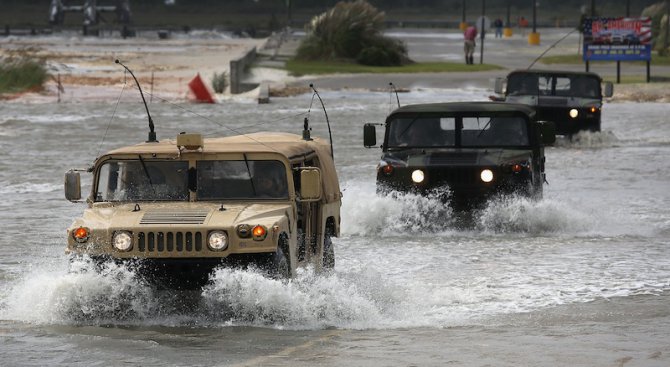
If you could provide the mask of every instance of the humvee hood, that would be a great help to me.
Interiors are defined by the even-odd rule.
[[[383,158],[391,164],[401,162],[408,166],[453,166],[492,165],[529,160],[530,150],[520,149],[508,149],[490,148],[488,149],[445,151],[435,150],[423,153],[415,152],[398,152]]]
[[[213,203],[199,204],[191,204],[176,209],[173,205],[149,203],[140,204],[140,210],[136,210],[136,204],[123,204],[111,206],[97,206],[86,210],[84,218],[89,225],[95,223],[100,227],[106,227],[113,223],[115,228],[142,228],[142,226],[192,227],[194,225],[227,227],[242,224],[266,224],[284,215],[291,209],[290,205],[282,203],[227,204],[222,205]]]

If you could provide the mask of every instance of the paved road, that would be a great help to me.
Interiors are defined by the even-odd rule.
[[[398,74],[347,74],[312,77],[304,77],[288,83],[289,86],[297,86],[316,81],[321,88],[334,89],[370,89],[385,88],[391,80],[399,88],[460,88],[469,86],[480,87],[491,87],[495,78],[506,75],[507,71],[498,70],[472,73],[468,72]],[[484,41],[484,63],[500,65],[508,70],[528,68],[534,60],[547,50],[546,56],[577,53],[580,46],[580,36],[578,32],[565,28],[548,28],[539,30],[542,44],[534,46],[528,44],[526,35],[522,35],[515,29],[515,34],[510,38],[495,38],[488,34]],[[461,62],[463,57],[462,35],[457,30],[434,29],[392,29],[387,31],[388,35],[403,40],[407,45],[410,57],[417,62],[444,61]],[[616,63],[592,63],[590,70],[614,81],[616,74]],[[288,41],[283,43],[277,55],[287,57],[293,54],[302,37],[301,33],[295,33]],[[622,63],[621,72],[622,78],[629,76],[644,76],[647,70],[643,64]],[[584,71],[584,64],[568,65],[549,65],[538,62],[532,68]],[[670,77],[670,66],[652,66],[652,76]],[[480,44],[478,41],[475,62],[480,61]]]

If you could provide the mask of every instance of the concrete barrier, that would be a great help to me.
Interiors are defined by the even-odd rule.
[[[248,69],[254,62],[257,56],[256,47],[251,48],[245,55],[237,59],[230,60],[230,90],[231,94],[237,94],[246,92],[255,88],[259,85],[255,84],[244,83],[243,80]]]
[[[259,88],[258,103],[261,104],[269,103],[270,101],[269,83],[265,82],[264,82],[262,83],[261,83]]]

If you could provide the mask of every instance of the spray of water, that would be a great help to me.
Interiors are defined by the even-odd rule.
[[[613,132],[609,131],[592,132],[590,131],[580,131],[579,133],[575,134],[570,138],[557,139],[555,146],[558,147],[572,149],[596,149],[616,147],[622,144]]]
[[[48,264],[25,274],[24,278],[7,291],[7,297],[2,312],[2,318],[19,320],[28,322],[54,324],[89,323],[103,323],[146,318],[154,308],[152,290],[140,280],[132,269],[110,263],[98,266],[88,259],[73,259],[69,269],[61,270],[57,264]]]

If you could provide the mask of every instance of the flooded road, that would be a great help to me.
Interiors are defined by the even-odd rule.
[[[396,97],[382,92],[322,92],[333,129],[335,158],[343,192],[342,237],[335,239],[336,271],[330,275],[316,275],[307,269],[288,283],[273,281],[253,272],[220,269],[206,288],[196,293],[159,292],[140,284],[131,270],[112,266],[99,275],[85,261],[71,265],[81,271],[71,273],[65,254],[65,229],[84,208],[63,199],[63,173],[70,168],[85,168],[105,150],[146,140],[147,120],[136,90],[127,89],[120,103],[42,104],[3,103],[0,107],[0,140],[5,158],[0,163],[0,226],[0,359],[3,365],[21,365],[266,366],[294,365],[303,366],[442,366],[446,365],[659,366],[670,364],[670,197],[670,131],[665,104],[609,103],[603,108],[603,133],[581,135],[547,149],[547,180],[543,201],[533,202],[519,197],[496,201],[477,214],[469,230],[457,229],[449,211],[436,201],[410,195],[395,199],[375,196],[374,172],[381,150],[362,148],[362,123],[383,121]],[[174,138],[181,130],[212,136],[267,130],[300,133],[312,95],[274,99],[268,106],[237,98],[217,105],[175,105],[161,102],[150,105],[159,139]],[[437,101],[485,100],[489,91],[474,88],[465,90],[421,89],[399,95],[402,104]],[[327,137],[323,111],[315,103],[309,112],[314,135]]]

